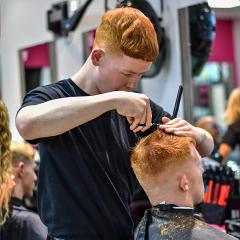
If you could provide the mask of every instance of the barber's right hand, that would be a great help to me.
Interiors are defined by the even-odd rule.
[[[150,101],[148,97],[146,95],[138,93],[130,92],[118,91],[117,93],[115,92],[117,94],[116,109],[119,114],[125,116],[130,124],[130,129],[134,132],[140,131],[144,131],[150,128],[152,124],[152,113],[150,105]],[[145,124],[145,126],[138,126],[138,124]]]

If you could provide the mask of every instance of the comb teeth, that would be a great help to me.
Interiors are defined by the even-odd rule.
[[[157,123],[152,123],[152,126],[159,126],[163,124]],[[139,124],[136,125],[138,126],[146,126],[146,124],[139,123]]]
[[[157,123],[152,123],[152,126],[159,126],[163,124]]]

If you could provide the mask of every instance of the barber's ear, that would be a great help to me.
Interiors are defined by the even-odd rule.
[[[91,58],[93,65],[98,66],[99,66],[100,60],[104,55],[105,53],[103,49],[96,48],[94,49],[93,49],[91,54]]]
[[[185,175],[181,176],[179,183],[179,188],[183,191],[185,192],[189,190],[190,188],[190,183],[186,175],[184,174]]]

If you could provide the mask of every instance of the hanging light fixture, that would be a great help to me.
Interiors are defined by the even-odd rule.
[[[208,5],[212,8],[231,8],[235,7],[240,6],[240,0],[208,0]]]

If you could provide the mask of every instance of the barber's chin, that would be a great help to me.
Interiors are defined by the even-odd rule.
[[[122,91],[131,92],[135,90],[136,89],[129,88],[123,87],[125,88],[121,88],[116,91]]]

